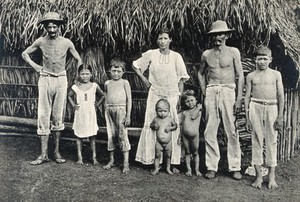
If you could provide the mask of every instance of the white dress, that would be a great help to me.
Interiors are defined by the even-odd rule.
[[[189,79],[184,62],[180,54],[171,50],[169,55],[162,55],[158,48],[153,50],[150,50],[143,54],[141,58],[133,62],[134,66],[143,72],[149,68],[149,81],[151,84],[148,94],[144,125],[140,137],[135,160],[147,165],[148,164],[153,164],[155,157],[155,147],[156,135],[150,127],[150,124],[156,115],[155,106],[156,103],[159,99],[164,98],[168,100],[170,104],[170,114],[177,124],[178,122],[177,110],[176,107],[180,93],[178,85],[181,80],[185,81]],[[171,164],[180,164],[181,151],[181,147],[177,142],[180,131],[179,128],[172,132],[172,147]]]
[[[74,133],[77,137],[82,138],[90,137],[96,135],[98,130],[98,129],[95,104],[96,96],[96,89],[98,85],[99,84],[93,83],[92,84],[91,88],[85,91],[81,90],[75,85],[72,86],[72,90],[76,93],[76,98],[78,106],[79,104],[79,109],[75,111],[74,121],[73,126]]]

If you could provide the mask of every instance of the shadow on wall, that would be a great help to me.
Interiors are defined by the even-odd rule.
[[[284,46],[278,35],[272,35],[270,41],[269,46],[272,51],[272,55],[273,59],[272,63],[272,67],[276,67],[277,70],[281,72],[283,83],[285,88],[292,88],[292,89],[296,87],[299,76],[299,71],[294,63],[292,59],[289,55],[286,55]]]

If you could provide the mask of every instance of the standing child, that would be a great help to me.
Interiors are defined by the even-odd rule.
[[[127,173],[130,171],[129,166],[129,152],[131,148],[128,137],[127,128],[126,128],[130,123],[130,118],[132,105],[131,88],[127,80],[122,79],[125,69],[125,62],[119,59],[115,58],[110,61],[110,68],[111,80],[105,81],[106,102],[105,115],[107,128],[108,140],[108,144],[107,148],[110,154],[110,159],[107,165],[104,166],[104,169],[110,169],[114,164],[114,151],[117,143],[123,153],[123,173]]]
[[[273,189],[278,187],[278,186],[275,180],[275,168],[277,164],[277,130],[281,130],[283,125],[283,116],[284,94],[282,80],[280,72],[269,68],[269,64],[272,62],[271,51],[267,46],[260,46],[256,52],[256,56],[255,60],[256,64],[256,70],[247,76],[247,88],[245,98],[246,120],[247,123],[246,127],[249,132],[252,132],[252,163],[254,164],[256,172],[256,179],[252,186],[257,188],[261,188],[263,181],[261,170],[261,166],[263,163],[263,145],[265,140],[266,150],[266,155],[265,162],[269,169],[269,179],[268,188]]]
[[[182,109],[183,111],[179,114],[179,118],[181,126],[181,134],[183,146],[185,150],[185,158],[187,170],[186,175],[188,176],[192,176],[191,163],[191,153],[193,156],[196,176],[200,176],[202,175],[199,170],[199,155],[198,151],[199,147],[199,129],[202,112],[202,105],[198,103],[197,104],[197,100],[194,90],[187,90],[183,92],[181,99],[182,103]]]
[[[163,154],[166,158],[166,170],[168,174],[173,174],[173,173],[170,168],[171,164],[172,144],[172,135],[171,131],[175,131],[177,129],[177,125],[174,121],[172,117],[170,115],[170,106],[169,102],[165,99],[162,99],[158,100],[155,107],[156,109],[157,116],[155,117],[150,125],[150,128],[156,132],[155,155],[155,159],[154,164],[155,168],[151,173],[152,175],[156,175],[159,171],[160,167],[159,165],[161,160],[161,155],[163,152]]]
[[[82,149],[82,138],[89,138],[93,154],[92,158],[93,160],[93,164],[95,165],[99,164],[96,158],[96,137],[98,129],[96,113],[95,107],[99,105],[103,101],[104,95],[103,91],[102,91],[97,83],[91,82],[92,73],[92,69],[89,65],[88,68],[83,68],[82,64],[78,69],[79,81],[81,82],[72,86],[70,91],[68,94],[68,99],[70,103],[75,110],[75,113],[73,127],[74,133],[77,137],[77,149],[78,159],[77,163],[83,166]],[[96,92],[102,96],[98,103],[95,103],[96,99]],[[76,99],[73,99],[74,95],[76,95]]]

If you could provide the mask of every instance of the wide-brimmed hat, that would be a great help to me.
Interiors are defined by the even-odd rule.
[[[60,18],[59,14],[55,12],[50,12],[46,13],[42,20],[40,20],[38,24],[44,24],[50,22],[54,22],[60,24],[58,25],[65,23],[65,21],[64,20]]]
[[[214,23],[212,23],[211,29],[207,34],[219,33],[223,33],[232,32],[236,30],[234,29],[229,29],[226,22],[221,20],[219,20],[215,21]]]

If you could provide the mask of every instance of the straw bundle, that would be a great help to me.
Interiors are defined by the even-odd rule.
[[[287,52],[299,69],[299,58],[300,44],[299,40],[300,33],[296,31],[296,26],[293,19],[294,14],[288,0],[267,0],[263,1],[249,0],[232,1],[190,0],[178,0],[174,1],[164,0],[156,0],[152,1],[144,0],[137,1],[133,0],[49,0],[0,0],[0,31],[4,38],[5,50],[12,52],[23,49],[30,44],[40,35],[44,33],[42,26],[37,26],[38,22],[47,11],[58,11],[67,22],[61,29],[62,35],[71,39],[77,46],[83,49],[94,46],[103,47],[104,55],[110,55],[117,52],[121,55],[127,56],[131,53],[138,53],[143,49],[156,46],[156,39],[155,35],[159,29],[166,26],[174,30],[173,42],[174,48],[184,53],[195,61],[207,46],[207,38],[205,34],[209,29],[213,21],[220,19],[226,20],[230,27],[237,29],[230,42],[234,44],[246,55],[252,52],[259,44],[268,44],[272,35],[279,37]]]

